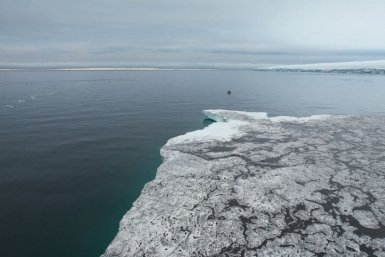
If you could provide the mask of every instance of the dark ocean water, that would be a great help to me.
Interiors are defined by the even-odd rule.
[[[140,193],[144,184],[153,178],[160,163],[159,149],[169,138],[204,126],[201,110],[215,108],[268,112],[271,116],[280,115],[306,116],[313,114],[385,114],[385,76],[365,75],[263,72],[243,71],[111,71],[107,72],[75,71],[0,71],[0,257],[39,257],[90,257],[101,255],[116,233],[119,221]],[[228,89],[234,93],[229,96],[225,94]]]

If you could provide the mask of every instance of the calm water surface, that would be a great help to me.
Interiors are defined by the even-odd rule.
[[[22,71],[0,72],[0,256],[37,257],[92,257],[101,255],[118,230],[119,220],[138,196],[144,184],[153,178],[160,163],[159,149],[169,138],[204,126],[201,110],[211,108],[233,109],[247,111],[264,111],[272,115],[286,115],[303,116],[326,113],[337,114],[385,114],[385,76],[234,71],[152,71],[130,72]],[[234,93],[229,96],[225,95],[228,89]]]

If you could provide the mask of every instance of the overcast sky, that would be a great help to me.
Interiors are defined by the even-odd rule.
[[[0,0],[0,67],[43,66],[171,66],[188,66],[192,67],[223,66],[246,67],[252,65],[280,64],[385,59],[385,0],[208,0],[22,0]]]

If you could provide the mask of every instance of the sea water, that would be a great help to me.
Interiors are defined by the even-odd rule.
[[[138,196],[145,183],[153,179],[160,162],[159,148],[170,138],[200,128],[207,124],[200,110],[207,109],[226,109],[269,113],[269,115],[306,116],[317,114],[385,114],[385,75],[329,74],[247,71],[212,71],[0,71],[0,256],[73,257],[100,256],[117,232],[119,221]],[[232,94],[227,96],[227,90],[231,90]]]

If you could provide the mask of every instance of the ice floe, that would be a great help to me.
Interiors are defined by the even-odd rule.
[[[274,256],[385,256],[385,116],[360,116],[344,117],[325,115],[305,118],[283,117],[270,117],[265,113],[254,113],[219,110],[205,110],[204,114],[217,122],[201,130],[188,133],[169,140],[160,150],[164,161],[158,169],[156,179],[146,184],[140,196],[120,222],[119,232],[105,252],[104,257],[119,256]]]

